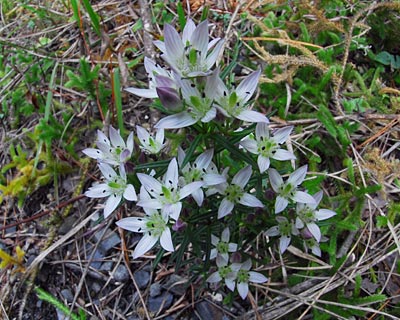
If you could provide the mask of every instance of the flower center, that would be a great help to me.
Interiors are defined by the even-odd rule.
[[[220,241],[216,246],[216,248],[218,252],[223,254],[224,253],[228,253],[229,246],[227,242]]]
[[[200,181],[202,177],[202,171],[198,169],[194,168],[193,169],[190,165],[189,168],[185,173],[184,171],[183,176],[186,183],[190,183],[196,181]]]
[[[279,192],[280,196],[287,199],[288,198],[292,198],[294,196],[295,188],[292,184],[288,183],[285,184],[284,184],[279,188]]]
[[[271,139],[269,139],[264,137],[257,143],[258,149],[258,153],[264,157],[269,158],[273,156],[275,152],[278,148],[278,144],[274,141]]]
[[[160,214],[153,214],[153,215],[149,217],[148,221],[146,222],[146,226],[147,230],[151,235],[156,237],[160,237],[163,232],[166,228],[167,227],[166,223],[163,218]]]
[[[244,193],[241,187],[235,184],[232,184],[227,187],[225,191],[225,195],[228,200],[233,203],[239,202],[241,197]]]
[[[283,222],[279,222],[278,228],[279,226],[279,232],[281,236],[286,236],[290,237],[292,229],[292,226],[290,222],[288,221],[281,221]]]
[[[223,266],[218,269],[219,274],[221,277],[221,278],[225,279],[228,275],[228,274],[232,272],[232,268],[229,266]]]
[[[175,188],[173,187],[168,187],[164,185],[162,187],[162,192],[161,196],[163,197],[163,201],[162,202],[170,204],[173,204],[179,202],[179,194]]]
[[[237,282],[240,283],[247,283],[249,279],[249,274],[247,270],[244,270],[242,269],[238,271],[237,276]]]
[[[300,210],[297,214],[300,219],[306,224],[313,222],[316,220],[314,211],[306,206],[304,209]]]

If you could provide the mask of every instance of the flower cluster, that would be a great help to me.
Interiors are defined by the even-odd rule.
[[[259,272],[252,271],[252,261],[246,257],[248,246],[261,233],[268,237],[279,236],[279,250],[283,253],[289,245],[293,236],[303,239],[305,250],[311,249],[315,255],[320,255],[319,241],[325,241],[317,222],[332,217],[336,213],[326,209],[317,209],[322,197],[322,192],[311,195],[301,187],[308,170],[306,165],[295,170],[287,178],[280,173],[288,170],[287,160],[294,163],[296,156],[284,147],[290,136],[293,126],[272,129],[268,119],[263,113],[252,109],[252,99],[257,89],[259,79],[262,73],[261,69],[251,72],[236,85],[222,77],[223,72],[216,65],[224,43],[222,39],[209,40],[209,25],[207,19],[196,26],[192,20],[188,20],[180,35],[169,23],[164,26],[164,41],[154,41],[166,65],[161,66],[149,58],[143,60],[149,79],[148,88],[126,88],[128,92],[144,98],[158,98],[168,115],[160,119],[154,126],[154,135],[140,126],[136,126],[136,137],[132,131],[125,142],[118,131],[110,126],[108,138],[101,130],[97,135],[96,147],[83,150],[86,155],[97,160],[104,179],[102,183],[95,184],[85,193],[87,197],[105,198],[104,217],[110,216],[123,200],[135,202],[142,210],[141,214],[124,218],[116,222],[119,227],[143,235],[133,251],[133,258],[139,258],[158,244],[166,251],[180,250],[180,258],[190,243],[191,253],[204,260],[204,268],[213,263],[217,270],[209,275],[206,280],[210,284],[223,282],[230,291],[236,290],[243,299],[247,297],[250,283],[264,283],[268,279]],[[266,189],[274,191],[274,202],[267,198]],[[271,214],[278,223],[271,226],[270,221]],[[250,230],[248,239],[243,241],[246,230]],[[141,166],[131,165],[141,158]],[[213,235],[222,229],[221,236]],[[163,130],[178,129],[169,132]]]

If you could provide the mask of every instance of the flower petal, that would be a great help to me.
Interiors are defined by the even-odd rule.
[[[137,136],[141,144],[148,144],[149,142],[150,135],[148,131],[144,128],[138,125],[137,124],[136,129]]]
[[[280,253],[283,254],[285,252],[289,245],[291,241],[291,238],[287,236],[281,236],[279,240],[279,245]]]
[[[257,143],[254,139],[248,138],[244,138],[240,143],[240,145],[248,151],[254,154],[258,154],[258,148]]]
[[[174,251],[174,246],[172,240],[170,229],[167,226],[166,228],[162,233],[160,239],[160,243],[163,248],[167,251],[172,252]]]
[[[268,168],[269,170],[270,163],[270,159],[261,155],[259,155],[257,159],[257,163],[259,168],[260,173],[264,173]]]
[[[226,178],[223,176],[219,174],[208,173],[204,175],[203,176],[203,182],[205,183],[204,187],[216,185],[226,182]]]
[[[237,96],[239,97],[241,101],[246,102],[251,98],[254,92],[257,88],[259,79],[261,72],[260,68],[249,75],[240,83],[236,89]]]
[[[268,124],[264,122],[260,122],[256,124],[255,134],[257,141],[263,140],[261,139],[263,138],[267,138],[267,140],[270,136]]]
[[[197,122],[200,119],[192,117],[192,115],[185,111],[172,115],[170,115],[158,121],[158,122],[155,126],[155,128],[160,129],[179,129],[185,127],[187,127]]]
[[[291,160],[296,159],[296,156],[292,153],[286,150],[282,149],[277,149],[275,153],[272,157],[273,159],[281,161]]]
[[[99,169],[101,170],[102,174],[106,180],[110,180],[118,176],[114,169],[109,165],[105,163],[99,163]]]
[[[276,214],[281,212],[286,209],[286,208],[288,204],[288,200],[278,195],[276,199],[275,206],[275,212]]]
[[[199,24],[196,28],[192,34],[190,38],[190,42],[193,46],[196,49],[201,52],[201,54],[205,56],[207,52],[208,46],[208,40],[209,36],[208,29],[208,22],[209,21],[205,20]]]
[[[101,184],[97,184],[91,187],[85,192],[85,196],[92,198],[101,198],[109,196],[112,192],[110,188],[107,184],[103,183]]]
[[[196,168],[200,170],[205,169],[208,167],[212,159],[214,151],[213,149],[208,149],[210,150],[207,150],[198,156],[195,161],[194,164],[196,164]]]
[[[137,202],[137,206],[144,207],[142,208],[155,209],[161,209],[163,206],[161,202],[157,199],[141,199]]]
[[[284,143],[289,137],[294,127],[292,126],[287,126],[289,127],[284,127],[276,130],[273,134],[273,140],[280,144]]]
[[[226,227],[223,231],[221,235],[221,239],[222,241],[227,243],[228,241],[229,243],[230,235],[230,231],[228,227]]]
[[[221,281],[222,279],[218,271],[213,273],[207,278],[206,282],[212,283],[216,283]]]
[[[252,169],[250,165],[247,166],[239,171],[233,178],[231,183],[237,185],[243,189],[245,187],[249,180],[252,174]]]
[[[153,248],[153,246],[157,243],[158,239],[158,238],[147,233],[142,238],[138,243],[133,253],[133,259],[135,259],[141,256],[148,251]]]
[[[176,61],[177,59],[181,59],[184,53],[184,46],[180,37],[177,31],[170,24],[166,24],[164,28],[164,41],[165,43],[166,53],[168,56],[168,60]]]
[[[121,201],[122,197],[121,195],[113,194],[111,195],[110,195],[105,204],[104,213],[104,217],[105,219],[117,208]]]
[[[239,202],[241,204],[250,207],[264,207],[264,206],[261,201],[254,196],[248,193],[245,193],[240,197]]]
[[[149,175],[141,173],[137,173],[137,176],[142,185],[146,190],[148,192],[154,197],[159,196],[162,192],[162,186],[160,182],[153,177]]]
[[[146,219],[145,218],[137,217],[127,217],[129,218],[124,218],[116,222],[117,226],[124,229],[129,231],[138,233],[145,232],[146,223]]]
[[[308,169],[308,165],[304,165],[293,172],[289,177],[287,181],[289,183],[295,186],[297,186],[301,184],[304,180]]]
[[[178,180],[178,167],[176,158],[173,158],[170,162],[168,166],[167,171],[164,177],[164,184],[169,187],[173,187],[175,189],[177,188]]]
[[[307,228],[313,236],[317,242],[320,242],[321,238],[321,232],[319,227],[313,222],[309,223],[307,223]]]
[[[125,143],[118,131],[119,130],[117,130],[111,126],[110,125],[109,131],[109,135],[111,142],[112,146],[115,147],[125,148]]]
[[[205,61],[207,68],[207,69],[211,69],[215,63],[222,49],[224,44],[224,40],[220,40],[215,46],[213,50],[209,53]]]
[[[203,118],[201,118],[201,121],[205,123],[209,122],[215,118],[216,116],[216,109],[217,108],[213,107],[211,109],[207,111],[207,112]]]
[[[319,209],[319,210],[315,212],[315,216],[317,220],[325,220],[330,218],[336,215],[336,212],[332,211],[333,210],[323,209]]]
[[[172,219],[177,220],[178,220],[182,207],[182,202],[176,202],[178,203],[169,204],[165,204],[161,209],[162,213],[167,215],[171,217]]]
[[[126,200],[133,201],[137,201],[137,196],[134,188],[132,184],[128,184],[123,194],[123,196]]]
[[[98,160],[103,158],[104,157],[103,153],[99,149],[91,148],[87,148],[81,151],[83,152],[83,153],[91,158]]]
[[[234,203],[233,203],[226,198],[224,198],[221,202],[221,203],[218,210],[218,219],[220,219],[227,215],[227,214],[231,213],[234,207]]]
[[[239,294],[243,300],[247,297],[249,289],[248,287],[248,283],[246,282],[241,282],[237,284],[237,289]]]
[[[262,274],[257,272],[252,271],[249,271],[249,281],[255,283],[263,283],[267,281],[269,279]]]
[[[264,235],[269,237],[281,235],[280,234],[279,226],[274,226],[270,228],[264,233]]]
[[[284,183],[282,178],[278,172],[278,171],[272,168],[271,168],[268,170],[269,174],[269,179],[273,190],[278,193],[280,188]]]
[[[300,191],[296,191],[293,196],[292,199],[293,200],[296,202],[304,203],[315,204],[315,200],[312,196],[305,192]]]
[[[131,87],[127,87],[129,88],[125,88],[124,90],[140,97],[152,99],[157,98],[158,96],[156,89],[157,88],[147,89]]]
[[[198,206],[201,207],[202,204],[204,199],[204,193],[202,189],[200,188],[196,190],[191,193]]]
[[[200,181],[196,181],[191,183],[190,183],[181,188],[179,192],[179,198],[180,200],[186,197],[191,194],[196,190],[200,188],[204,185],[204,182]]]
[[[251,110],[243,110],[243,111],[239,113],[236,117],[238,119],[245,121],[254,123],[257,122],[269,123],[269,121],[267,117],[263,114],[259,112]]]

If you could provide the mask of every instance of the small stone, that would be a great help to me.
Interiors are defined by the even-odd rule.
[[[99,270],[104,271],[111,271],[111,270],[113,266],[113,262],[111,261],[105,261],[107,262],[103,262]]]
[[[105,253],[107,253],[113,248],[119,244],[120,244],[121,240],[119,236],[114,232],[110,232],[103,238],[99,246],[100,251],[101,250]]]
[[[197,303],[195,308],[199,315],[200,319],[221,319],[228,320],[229,318],[223,312],[223,311],[207,301],[206,302],[205,300],[198,303]]]
[[[155,297],[159,295],[160,295],[162,287],[160,283],[158,282],[154,283],[150,286],[150,291],[149,293],[150,297]]]
[[[58,234],[63,235],[67,234],[73,227],[74,224],[77,220],[77,218],[73,215],[66,217],[61,225],[58,230]]]
[[[102,288],[102,286],[97,282],[93,282],[91,285],[91,290],[95,293],[97,293],[95,294],[99,293]]]
[[[150,273],[146,271],[142,270],[140,270],[134,273],[134,278],[139,288],[139,289],[143,289],[147,287],[147,286],[150,281]]]
[[[172,293],[178,296],[182,296],[185,294],[187,287],[187,279],[182,277],[178,275],[172,274],[169,278],[168,280],[162,287]]]
[[[127,269],[124,265],[120,264],[117,268],[114,273],[114,277],[115,281],[119,282],[123,282],[128,281],[130,277],[129,273]]]
[[[101,261],[105,258],[105,254],[103,253],[98,249],[97,249],[94,254],[93,257],[92,262],[91,260],[90,266],[98,270],[101,266],[102,262]]]
[[[162,310],[169,308],[172,304],[173,300],[173,295],[166,291],[160,295],[156,297],[150,297],[148,300],[148,308],[150,312],[157,312],[161,309]]]
[[[67,289],[63,289],[62,291],[61,289],[61,295],[65,298],[68,303],[69,303],[73,302],[74,298],[73,294],[72,294],[71,290]]]

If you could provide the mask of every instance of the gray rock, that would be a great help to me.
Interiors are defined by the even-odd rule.
[[[195,308],[199,315],[200,319],[208,319],[223,320],[227,320],[229,319],[220,308],[218,308],[212,304],[205,300],[202,301],[196,304]]]
[[[150,291],[149,293],[150,297],[154,297],[153,298],[159,295],[160,295],[162,287],[160,283],[158,282],[154,283],[150,286]]]
[[[161,309],[162,310],[169,308],[172,304],[173,300],[173,295],[166,291],[160,295],[156,297],[150,297],[148,300],[148,308],[150,312],[157,312]]]
[[[181,296],[185,294],[187,288],[187,284],[188,280],[178,275],[172,274],[169,278],[168,280],[162,287],[172,293],[178,296]]]
[[[111,270],[113,266],[113,262],[111,261],[105,261],[107,262],[103,262],[100,268],[101,271],[111,271]]]
[[[74,297],[71,291],[72,290],[67,289],[63,289],[62,291],[61,289],[61,294],[67,301],[67,302],[71,303],[74,299]]]
[[[61,225],[58,230],[58,232],[60,235],[64,235],[68,233],[73,227],[74,223],[78,220],[77,219],[74,215],[71,215],[64,219],[63,223]]]
[[[94,254],[93,257],[92,262],[91,260],[90,266],[98,270],[101,266],[102,262],[103,259],[104,261],[105,255],[105,254],[98,249],[97,249]]]
[[[146,288],[148,284],[150,281],[150,273],[146,271],[142,270],[140,270],[134,273],[134,278],[139,288],[142,289]]]
[[[106,235],[103,238],[100,244],[99,245],[99,249],[103,251],[104,253],[108,253],[111,249],[119,244],[120,244],[121,240],[119,236],[114,232],[111,232]],[[101,236],[101,232],[98,236],[100,237]],[[95,237],[96,239],[96,235],[97,235],[96,233]]]
[[[114,273],[114,277],[115,281],[122,282],[128,281],[130,278],[129,272],[125,266],[126,265],[120,264],[117,268]]]
[[[102,288],[102,286],[97,282],[92,282],[91,287],[91,291],[92,291],[97,294],[98,293],[99,293]]]

